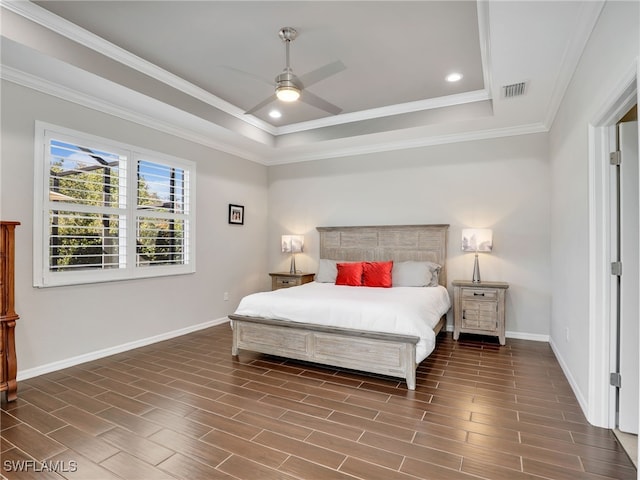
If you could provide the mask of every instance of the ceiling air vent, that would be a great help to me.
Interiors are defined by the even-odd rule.
[[[519,83],[511,84],[502,87],[503,93],[504,98],[509,98],[524,95],[526,83],[524,81]]]

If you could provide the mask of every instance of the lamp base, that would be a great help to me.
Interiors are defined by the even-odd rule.
[[[479,266],[478,256],[477,252],[475,255],[474,268],[473,272],[472,281],[474,283],[480,283],[481,281]]]
[[[292,254],[289,273],[291,274],[295,274],[296,272],[295,254]]]

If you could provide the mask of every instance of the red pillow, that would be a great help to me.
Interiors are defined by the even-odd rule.
[[[354,263],[337,263],[337,275],[335,285],[362,286],[363,266],[363,262],[358,262]]]
[[[387,261],[383,262],[365,262],[363,268],[363,285],[370,287],[381,287],[388,288],[392,287],[392,275],[393,261]]]

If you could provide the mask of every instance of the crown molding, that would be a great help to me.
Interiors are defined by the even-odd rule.
[[[549,132],[547,126],[542,123],[529,124],[511,127],[504,127],[448,134],[425,136],[414,138],[378,142],[361,140],[360,144],[352,146],[323,149],[318,148],[316,152],[286,154],[265,163],[270,166],[335,158],[400,150],[463,142],[542,133]]]
[[[283,135],[321,128],[379,118],[451,106],[482,101],[491,99],[489,92],[485,90],[480,90],[459,94],[393,105],[333,116],[311,121],[277,127],[276,135]]]
[[[491,43],[490,32],[490,4],[488,0],[478,0],[477,3],[478,27],[479,31],[479,40],[481,57],[483,72],[483,77],[485,89],[491,89],[493,84],[491,73],[492,72],[491,51],[490,47]]]
[[[559,73],[551,96],[544,123],[550,128],[554,121],[561,104],[563,98],[567,90],[588,41],[603,8],[605,3],[605,0],[595,0],[587,2],[582,2],[580,14],[575,23],[576,30],[566,48],[563,54],[562,67]]]
[[[251,115],[245,115],[243,110],[227,102],[199,87],[147,61],[68,21],[29,1],[19,0],[2,0],[2,7],[92,50],[187,94],[225,112],[242,121],[273,135],[277,134],[275,127]]]
[[[378,135],[370,135],[356,139],[354,145],[334,147],[317,144],[310,145],[306,151],[284,149],[279,151],[259,145],[260,152],[215,139],[211,132],[211,127],[220,128],[208,122],[209,129],[207,133],[202,133],[203,128],[196,129],[183,119],[173,117],[171,122],[136,111],[133,103],[127,108],[75,90],[31,74],[20,71],[14,68],[3,65],[0,69],[0,78],[7,81],[107,114],[135,123],[266,166],[294,163],[422,147],[511,136],[548,132],[548,127],[541,123],[431,136],[419,134],[419,138],[409,138],[397,140],[375,140]]]
[[[73,89],[5,65],[1,65],[0,72],[0,78],[5,80],[76,104],[135,123],[233,155],[264,165],[264,157],[248,149],[240,148],[227,142],[218,141],[211,135],[211,131],[205,134],[185,125],[180,125],[178,121],[167,122],[153,116],[143,114],[131,108],[125,108],[97,97],[79,92]],[[207,122],[210,129],[212,124]]]

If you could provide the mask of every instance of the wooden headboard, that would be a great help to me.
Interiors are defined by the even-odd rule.
[[[405,225],[371,226],[317,227],[320,237],[320,259],[327,259],[349,261],[383,261],[392,260],[397,262],[410,260],[419,261],[431,261],[442,266],[438,282],[446,288],[447,284],[447,240],[448,224],[438,224],[436,225]]]

